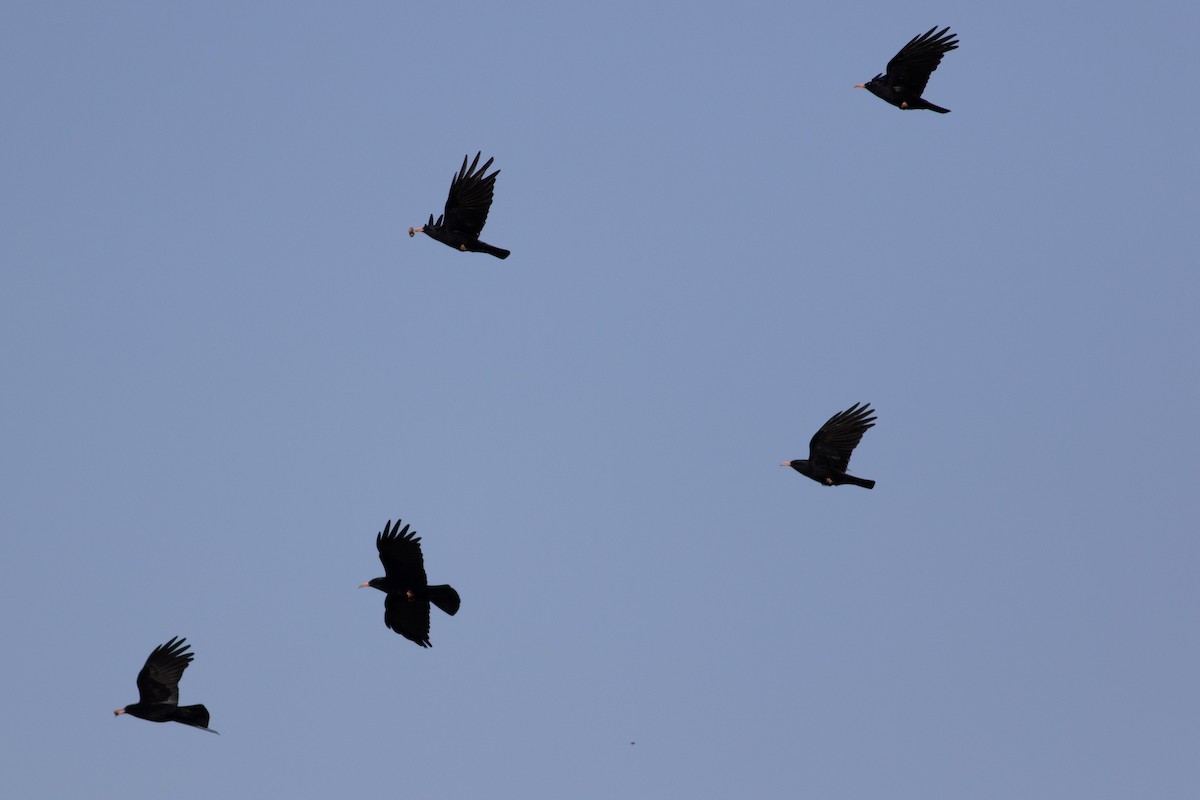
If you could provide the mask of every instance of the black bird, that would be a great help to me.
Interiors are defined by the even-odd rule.
[[[127,714],[154,722],[175,721],[216,733],[208,728],[210,714],[204,705],[179,706],[178,684],[184,671],[193,659],[185,638],[173,637],[170,641],[155,648],[147,659],[137,678],[139,702],[114,710],[114,715]]]
[[[780,466],[790,466],[801,474],[827,486],[851,484],[871,490],[875,485],[875,481],[852,476],[846,473],[852,452],[859,443],[865,431],[874,426],[874,413],[869,404],[856,404],[850,408],[831,417],[811,439],[809,459],[784,462]]]
[[[886,74],[879,74],[865,84],[858,84],[853,88],[864,88],[887,102],[904,110],[926,109],[941,113],[949,113],[949,109],[934,105],[921,97],[931,74],[939,65],[945,53],[959,47],[955,34],[947,34],[949,27],[944,28],[935,34],[936,26],[925,33],[913,38],[888,62]]]
[[[384,531],[377,534],[377,547],[386,577],[372,579],[358,588],[372,587],[385,592],[385,623],[388,628],[423,647],[430,647],[430,602],[452,617],[460,608],[460,596],[450,585],[428,585],[419,538],[409,531],[409,525],[400,530],[400,520],[393,526],[389,519]]]
[[[476,170],[481,154],[480,150],[468,170],[466,154],[461,170],[453,176],[443,214],[435,223],[431,213],[425,226],[408,229],[410,238],[418,232],[423,232],[438,241],[464,252],[483,252],[505,260],[511,252],[480,241],[479,236],[485,224],[493,199],[495,180],[500,170],[484,176],[494,159],[490,157],[481,169]]]

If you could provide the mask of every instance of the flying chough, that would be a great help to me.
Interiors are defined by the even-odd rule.
[[[926,33],[913,38],[888,62],[886,74],[879,74],[865,84],[858,84],[854,88],[864,88],[887,102],[904,110],[926,109],[941,113],[949,113],[949,109],[937,106],[921,97],[931,74],[939,65],[945,53],[959,47],[955,34],[947,34],[949,26],[937,32],[935,26]]]
[[[809,459],[784,462],[780,466],[790,466],[801,474],[827,486],[850,484],[869,489],[875,487],[875,481],[860,478],[847,474],[850,457],[866,430],[874,426],[874,413],[869,404],[857,404],[831,417],[811,439]]]
[[[479,236],[485,224],[493,199],[495,180],[500,170],[484,176],[494,159],[490,157],[482,167],[476,170],[481,156],[480,150],[468,169],[466,155],[461,169],[453,176],[443,214],[435,224],[432,213],[426,225],[409,229],[410,238],[420,231],[440,242],[464,252],[484,252],[504,260],[511,252],[480,241]]]
[[[377,534],[377,547],[386,577],[376,578],[362,584],[359,588],[372,587],[385,592],[385,623],[388,628],[423,647],[430,647],[430,603],[453,617],[460,607],[460,596],[450,585],[428,585],[419,538],[406,525],[400,530],[401,521],[397,520],[394,527],[389,519],[384,531]]]
[[[217,733],[208,728],[210,714],[204,705],[179,706],[178,684],[184,671],[193,659],[185,638],[174,637],[166,643],[155,648],[147,659],[137,678],[139,702],[114,710],[114,715],[127,714],[154,722],[175,721]]]

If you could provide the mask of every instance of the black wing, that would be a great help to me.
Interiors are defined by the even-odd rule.
[[[189,650],[190,645],[185,645],[186,638],[173,637],[170,641],[154,649],[136,678],[140,697],[139,702],[143,704],[160,703],[178,705],[178,684],[184,671],[194,656]]]
[[[483,176],[495,158],[489,158],[482,168],[476,170],[481,154],[480,150],[468,170],[466,155],[461,169],[452,179],[447,201],[444,210],[444,226],[450,230],[461,232],[478,239],[486,222],[493,199],[495,180],[499,170],[487,176]]]
[[[909,41],[888,64],[885,80],[886,85],[911,93],[915,97],[921,97],[932,72],[936,70],[945,53],[958,47],[955,33],[947,35],[948,27],[937,32],[935,27]]]
[[[847,471],[852,452],[859,443],[865,431],[874,426],[874,413],[869,404],[856,404],[850,408],[831,417],[811,439],[809,460],[815,465],[820,465],[842,473]]]
[[[400,529],[401,520],[396,520],[394,527],[389,519],[384,531],[377,534],[377,548],[388,580],[392,583],[400,582],[406,587],[425,587],[427,583],[419,537],[415,536],[415,531],[410,533],[408,524]]]
[[[410,599],[405,593],[391,592],[385,596],[385,623],[388,628],[423,647],[430,647],[429,633],[430,627],[430,603],[424,599]]]

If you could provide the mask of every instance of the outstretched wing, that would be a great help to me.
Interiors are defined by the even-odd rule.
[[[184,671],[193,658],[185,638],[173,637],[170,641],[155,648],[150,655],[136,679],[140,697],[139,702],[143,704],[158,703],[179,705],[178,684]]]
[[[398,582],[407,587],[425,587],[427,583],[419,537],[409,530],[410,526],[406,525],[401,529],[401,520],[396,520],[394,525],[389,520],[384,530],[377,535],[377,547],[386,577],[393,584]]]
[[[888,64],[885,80],[886,85],[910,93],[915,97],[921,97],[931,74],[938,67],[945,53],[958,47],[956,34],[947,34],[949,27],[936,32],[936,25],[926,33],[915,37],[906,44]]]
[[[414,599],[401,592],[390,592],[385,597],[385,623],[388,628],[423,647],[430,647],[429,633],[430,627],[430,602],[426,599]]]
[[[468,169],[467,162],[468,156],[464,156],[462,168],[452,179],[444,211],[444,226],[450,230],[460,232],[477,239],[485,225],[493,198],[495,180],[499,170],[488,175],[484,175],[495,158],[489,158],[482,168],[476,169],[481,155],[480,150]]]
[[[843,473],[847,471],[852,452],[859,443],[865,431],[874,426],[874,413],[869,404],[856,404],[850,408],[831,417],[811,439],[809,460],[815,465],[819,465]]]

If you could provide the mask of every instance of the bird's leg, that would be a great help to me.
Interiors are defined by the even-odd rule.
[[[902,101],[901,105],[900,103],[900,108],[904,110],[909,110],[909,106],[906,101]]]
[[[826,486],[832,486],[833,484],[832,479],[828,477],[827,477],[824,482]]]
[[[459,246],[460,251],[465,252],[467,252],[467,249],[464,243]]]
[[[412,602],[415,598],[414,592],[411,590],[406,590],[405,594],[407,599]]]

